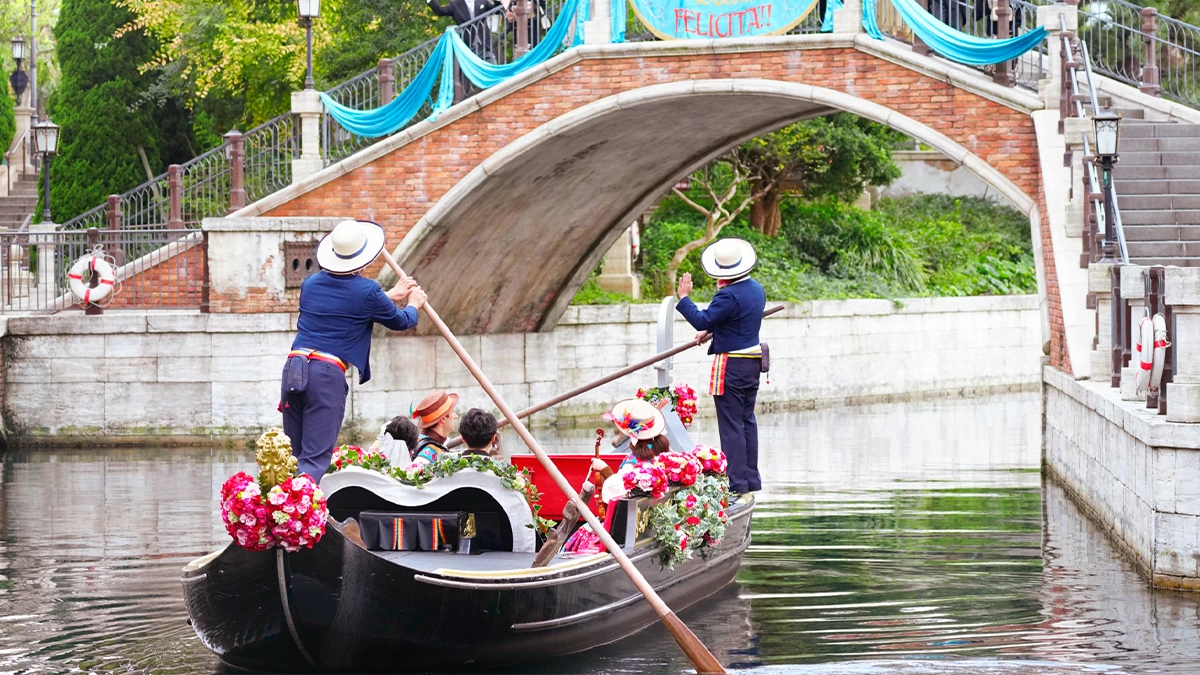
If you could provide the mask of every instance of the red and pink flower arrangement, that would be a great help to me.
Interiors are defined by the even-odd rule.
[[[658,455],[654,459],[654,464],[661,468],[670,483],[686,486],[694,484],[703,471],[702,462],[693,453],[669,451]]]
[[[720,475],[726,475],[728,465],[726,457],[722,451],[715,447],[703,445],[698,445],[690,452],[700,463],[704,472],[709,474]]]
[[[244,472],[238,472],[223,483],[220,494],[220,507],[222,519],[228,533],[240,547],[254,551],[263,551],[278,546],[292,552],[311,547],[319,541],[325,532],[328,513],[325,497],[314,479],[304,474],[295,475],[296,461],[291,454],[289,439],[279,429],[271,429],[258,439],[256,458],[260,473],[258,480]]]
[[[363,449],[359,446],[350,444],[344,444],[335,450],[332,456],[330,466],[325,473],[332,473],[349,466],[357,466],[365,469],[383,472],[388,468],[389,463],[384,455],[377,448]]]
[[[671,388],[643,388],[638,390],[635,396],[655,405],[666,399],[670,401],[673,408],[686,428],[690,428],[697,411],[697,398],[694,390],[686,384],[681,383]]]
[[[638,464],[628,467],[622,471],[623,484],[628,495],[634,497],[647,496],[657,499],[665,495],[669,487],[667,477],[662,468],[651,462],[639,462]]]

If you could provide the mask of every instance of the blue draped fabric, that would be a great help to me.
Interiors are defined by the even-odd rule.
[[[462,72],[472,83],[481,88],[489,88],[547,60],[556,53],[563,44],[572,25],[576,24],[576,13],[580,0],[567,0],[562,7],[559,15],[550,29],[538,44],[526,54],[510,63],[501,65],[491,64],[476,55],[455,31],[449,32],[454,58]]]
[[[444,36],[438,43],[425,64],[410,83],[389,104],[370,110],[358,110],[341,105],[325,93],[321,94],[322,101],[330,115],[345,129],[356,135],[370,138],[389,134],[405,125],[414,118],[429,99],[433,86],[437,82],[439,71],[443,71],[439,100],[435,106],[435,115],[442,110],[443,99],[453,100],[453,75],[447,87],[443,64],[449,61],[450,43]]]
[[[917,37],[941,56],[966,65],[990,65],[1014,59],[1036,47],[1045,39],[1046,32],[1044,27],[1039,27],[1024,34],[1005,40],[999,40],[976,37],[954,29],[938,20],[914,0],[891,0],[901,17]],[[873,2],[866,0],[864,4],[864,26],[871,35],[882,37],[874,17]]]
[[[883,40],[884,38],[881,31],[878,26],[876,16],[876,3],[872,0],[863,0],[862,7],[862,25],[866,33],[872,38],[878,40]],[[982,0],[976,0],[977,2]]]
[[[611,42],[616,43],[624,43],[626,39],[626,33],[628,5],[627,0],[611,0]]]
[[[843,4],[842,0],[828,0],[825,14],[822,18],[822,24],[820,30],[823,33],[831,33],[834,29],[834,11],[842,8]],[[871,0],[865,0],[869,3]]]

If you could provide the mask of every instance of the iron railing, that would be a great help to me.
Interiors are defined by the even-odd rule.
[[[0,232],[0,313],[62,310],[77,306],[78,300],[71,292],[68,272],[80,257],[92,252],[98,243],[115,263],[118,283],[106,306],[116,308],[127,308],[151,306],[158,308],[199,308],[204,284],[203,240],[202,233],[174,231],[155,228],[101,230],[93,229],[55,230],[47,233],[24,231]],[[161,283],[169,275],[173,283]]]

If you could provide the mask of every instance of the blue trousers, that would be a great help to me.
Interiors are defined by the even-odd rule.
[[[300,360],[307,369],[307,385],[304,392],[290,392],[288,384],[288,366],[285,365],[281,395],[284,433],[291,439],[293,453],[298,459],[298,472],[307,474],[319,481],[328,468],[344,416],[348,386],[344,372],[332,363],[293,356],[288,361]]]
[[[714,396],[718,420],[721,448],[728,460],[728,473],[731,491],[742,493],[761,490],[761,480],[758,468],[758,439],[755,407],[761,372],[761,360],[754,358],[740,358],[730,357],[727,362],[723,395]]]

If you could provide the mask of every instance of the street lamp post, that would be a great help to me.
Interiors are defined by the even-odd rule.
[[[19,36],[11,39],[11,52],[16,64],[16,69],[9,78],[9,82],[16,96],[18,105],[28,84],[29,79],[22,67],[22,63],[26,56],[25,51],[26,46],[23,38]]]
[[[306,29],[306,51],[307,63],[305,85],[305,89],[310,90],[314,88],[313,71],[312,63],[313,57],[312,29],[313,21],[319,14],[320,0],[297,0],[298,11],[300,22]]]
[[[51,156],[57,153],[57,149],[59,138],[59,126],[48,119],[34,125],[34,138],[36,151],[43,156],[43,205],[42,222],[51,222],[50,202],[50,180]]]
[[[1118,159],[1121,115],[1110,110],[1105,110],[1093,116],[1093,129],[1096,141],[1096,161],[1101,165],[1103,184],[1105,227],[1103,249],[1103,260],[1112,261],[1115,257],[1116,236],[1115,212],[1113,202],[1112,173],[1113,166]]]

